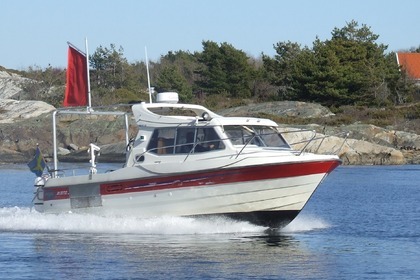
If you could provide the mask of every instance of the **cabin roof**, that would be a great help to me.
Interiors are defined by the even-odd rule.
[[[398,65],[402,67],[412,79],[420,80],[420,53],[406,53],[400,52],[395,55],[397,55],[397,59]]]
[[[275,122],[267,119],[240,117],[224,117],[217,114],[200,105],[164,103],[140,103],[132,106],[133,113],[137,124],[144,127],[186,126],[184,125],[193,126],[199,123],[203,125],[253,125],[278,126]],[[171,115],[159,114],[168,110],[169,109],[177,109],[183,111],[193,111],[196,116],[186,115]],[[207,117],[203,117],[203,114],[207,114]],[[162,112],[153,111],[157,109]]]

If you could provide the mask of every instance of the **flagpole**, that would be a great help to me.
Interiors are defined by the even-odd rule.
[[[58,164],[57,143],[56,120],[56,116],[58,112],[57,110],[53,112],[53,154],[54,168],[54,172],[52,173],[52,177],[55,178],[58,176],[58,171],[57,173],[58,168]]]
[[[149,103],[152,103],[152,95],[150,82],[149,67],[148,59],[147,54],[147,48],[145,45],[145,50],[146,66],[147,73],[148,85],[149,99]]]
[[[91,98],[90,83],[90,79],[89,62],[88,45],[88,41],[86,36],[85,40],[86,58],[87,76],[87,81],[88,89],[87,95],[88,93],[88,106],[87,110],[90,111],[91,105]]]

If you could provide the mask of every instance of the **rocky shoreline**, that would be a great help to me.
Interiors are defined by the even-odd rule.
[[[416,134],[363,124],[353,124],[348,126],[332,127],[324,127],[313,124],[304,126],[294,127],[282,125],[282,130],[287,131],[299,129],[307,129],[298,136],[294,134],[285,134],[287,139],[291,143],[299,142],[312,136],[313,131],[317,131],[317,138],[322,138],[323,135],[342,135],[328,137],[323,140],[312,141],[311,145],[307,147],[308,151],[324,153],[337,152],[345,165],[375,165],[420,164],[420,136]],[[41,101],[21,101],[0,99],[0,109],[2,113],[0,119],[0,164],[26,163],[32,158],[37,143],[47,160],[52,158],[52,120],[51,113],[55,108]],[[64,115],[59,118],[57,135],[60,161],[89,162],[89,156],[87,150],[89,143],[94,143],[101,147],[101,155],[98,159],[99,162],[125,162],[124,126],[122,121],[113,116],[90,116],[87,120],[74,115]],[[288,106],[287,112],[294,115],[293,110],[304,110],[307,115],[310,105],[311,104],[289,103],[280,106]],[[131,118],[130,123],[130,135],[135,137],[137,130],[135,122]],[[279,108],[279,104],[258,104],[266,112],[268,107]],[[234,109],[234,113],[228,112],[221,112],[225,115],[236,115],[241,109]],[[321,114],[329,114],[316,105],[315,111]],[[297,144],[295,149],[301,149],[303,145]],[[342,137],[348,133],[348,138]]]
[[[333,135],[323,140],[312,141],[307,150],[314,152],[327,153],[333,152],[337,153],[345,165],[402,164],[420,164],[420,135],[404,131],[399,131],[393,128],[383,128],[367,124],[356,123],[346,126],[327,127],[315,124],[302,126],[292,126],[280,125],[284,131],[303,129],[308,130],[298,135],[285,134],[287,139],[290,143],[298,143],[305,139],[309,139],[315,130],[318,139],[326,135]],[[56,108],[42,101],[20,100],[25,94],[21,86],[22,82],[27,79],[6,71],[0,71],[0,164],[10,164],[27,163],[33,156],[37,144],[48,161],[52,156],[52,113]],[[57,138],[60,161],[89,161],[87,150],[89,143],[94,143],[101,147],[101,155],[98,159],[99,162],[125,162],[125,131],[123,121],[113,116],[90,116],[84,120],[74,115],[63,115],[58,120],[58,127]],[[292,101],[253,104],[227,109],[217,113],[227,116],[247,116],[262,113],[275,116],[294,118],[327,118],[334,115],[329,109],[317,104]],[[130,136],[135,137],[137,130],[134,120],[130,119]],[[296,144],[293,148],[302,149],[301,144]],[[348,134],[347,138],[342,137]]]

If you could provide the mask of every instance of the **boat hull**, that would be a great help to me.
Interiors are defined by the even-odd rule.
[[[298,215],[326,175],[339,165],[339,160],[325,160],[325,161],[282,163],[255,166],[235,167],[154,177],[115,181],[91,182],[87,179],[83,184],[68,185],[70,184],[56,185],[49,187],[47,183],[43,189],[43,203],[36,208],[40,212],[55,213],[68,212],[95,213],[103,215],[132,215],[144,218],[162,216],[212,216],[216,215],[225,216],[235,219],[248,221],[255,224],[270,227],[278,227],[286,225]]]
[[[215,215],[201,215],[197,217],[223,216],[227,217],[233,220],[250,222],[251,223],[260,226],[272,228],[281,228],[285,226],[295,219],[300,212],[299,210],[280,210],[276,211],[261,211],[232,213],[228,213]]]

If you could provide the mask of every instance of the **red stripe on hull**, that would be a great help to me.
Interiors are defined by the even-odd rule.
[[[173,176],[159,177],[119,182],[101,184],[100,189],[101,195],[121,194],[126,193],[170,189],[184,188],[233,183],[293,177],[331,172],[334,169],[341,163],[337,160],[331,161],[294,163],[244,167],[228,169],[224,169],[211,171],[182,174]]]

